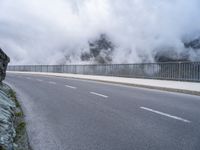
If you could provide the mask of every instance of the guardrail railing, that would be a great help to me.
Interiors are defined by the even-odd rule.
[[[119,64],[87,65],[32,65],[8,66],[7,70],[10,71],[36,72],[43,72],[62,73],[83,74],[88,75],[92,75],[113,76],[127,77],[134,78],[138,78],[159,79],[169,80],[190,81],[199,82],[200,80],[200,62],[173,62],[171,63],[154,63],[132,64]]]

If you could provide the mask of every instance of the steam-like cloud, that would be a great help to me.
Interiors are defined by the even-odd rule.
[[[166,48],[175,50],[179,53],[185,51],[183,40],[194,38],[200,34],[200,0],[135,0],[50,0],[0,0],[0,45],[11,58],[13,64],[54,64],[64,62],[66,55],[73,55],[73,63],[80,63],[80,56],[82,51],[88,51],[88,41],[98,38],[100,34],[105,33],[111,39],[115,46],[115,50],[113,54],[113,61],[116,63],[150,61],[154,61],[154,56],[157,51],[167,50]],[[192,51],[191,58],[196,55]]]

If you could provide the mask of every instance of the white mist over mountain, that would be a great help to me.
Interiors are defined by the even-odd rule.
[[[182,40],[194,39],[200,36],[200,1],[198,0],[137,0],[16,0],[0,0],[0,46],[11,58],[12,64],[59,64],[65,62],[65,56],[72,57],[72,63],[81,63],[80,56],[82,52],[89,51],[88,41],[96,40],[100,34],[106,34],[116,47],[112,55],[113,63],[130,63],[146,61],[147,62],[153,62],[156,53],[164,51],[167,49],[174,50],[178,53],[186,51]],[[190,60],[200,60],[200,52],[191,52]]]

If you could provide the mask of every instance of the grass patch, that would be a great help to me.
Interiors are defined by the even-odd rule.
[[[23,117],[23,112],[16,112],[15,115],[17,117]]]
[[[8,95],[15,103],[17,108],[20,108],[21,107],[19,102],[17,100],[16,92],[11,89],[8,90]]]
[[[23,132],[25,130],[26,124],[25,122],[20,122],[17,127],[16,130],[16,134],[18,135],[22,134],[20,133]]]
[[[0,150],[6,150],[1,146],[0,146]]]

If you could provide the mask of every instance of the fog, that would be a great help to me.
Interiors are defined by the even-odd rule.
[[[112,55],[113,63],[124,63],[153,62],[155,54],[166,50],[166,49],[175,50],[178,54],[185,51],[183,40],[193,39],[200,36],[200,0],[110,0],[0,0],[0,47],[10,56],[12,64],[55,64],[68,63],[64,60],[66,55],[72,56],[72,64],[83,63],[80,58],[81,52],[89,51],[88,42],[98,38],[100,34],[106,34],[116,47]],[[191,52],[190,60],[198,60],[199,56],[197,52]]]

